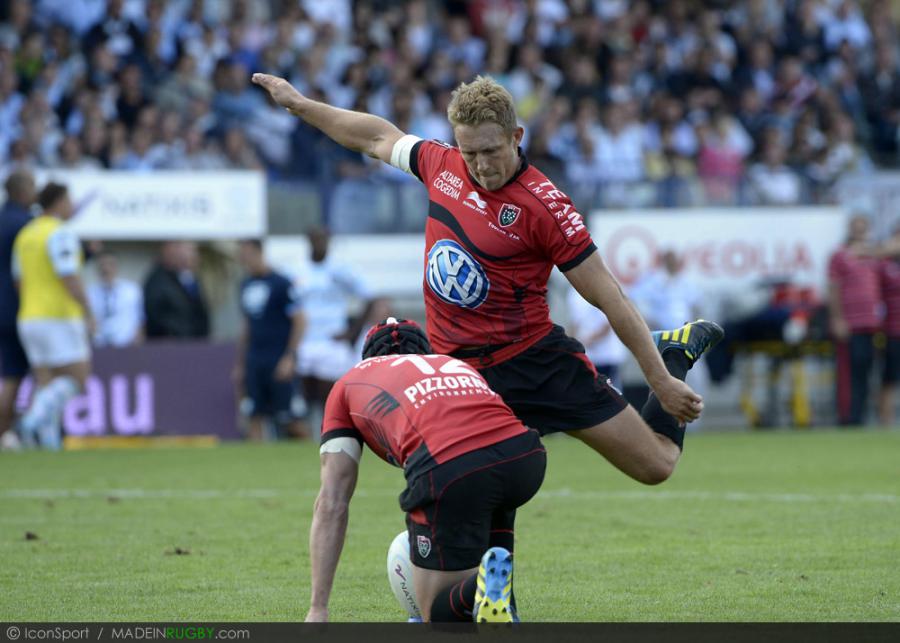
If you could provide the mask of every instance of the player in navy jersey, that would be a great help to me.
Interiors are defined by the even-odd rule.
[[[304,332],[305,320],[299,299],[289,279],[270,268],[265,261],[261,244],[258,240],[246,240],[239,243],[239,260],[248,275],[240,286],[240,305],[245,320],[239,341],[238,356],[233,375],[236,384],[243,395],[242,409],[249,418],[248,438],[260,441],[264,436],[266,419],[271,418],[279,429],[294,437],[306,437],[309,433],[304,423],[299,420],[291,405],[296,392],[293,381],[297,346]]]
[[[324,621],[335,572],[346,532],[348,506],[354,490],[363,443],[386,462],[402,468],[407,485],[400,497],[400,507],[406,512],[417,604],[425,620],[510,622],[514,618],[511,598],[513,533],[516,510],[537,492],[543,480],[547,456],[536,431],[526,429],[475,369],[452,357],[434,354],[425,334],[414,322],[389,318],[369,331],[363,349],[363,359],[337,382],[328,396],[322,430],[321,483],[310,534],[312,586],[308,621]]]
[[[254,74],[252,81],[266,89],[277,103],[349,149],[359,151],[411,173],[425,184],[430,200],[427,224],[424,290],[429,334],[436,349],[474,365],[523,422],[544,434],[564,431],[588,444],[626,474],[649,485],[669,478],[682,452],[686,423],[698,418],[703,406],[701,398],[683,381],[687,371],[710,346],[721,340],[722,330],[716,323],[699,320],[674,330],[651,332],[603,262],[578,211],[567,196],[526,160],[519,146],[525,131],[518,125],[511,95],[491,78],[480,77],[455,89],[447,110],[458,148],[405,134],[388,121],[373,115],[339,109],[304,97],[285,80],[265,74]],[[555,265],[583,297],[606,314],[614,331],[637,359],[652,391],[639,415],[593,367],[581,344],[551,322],[546,301],[547,281]]]

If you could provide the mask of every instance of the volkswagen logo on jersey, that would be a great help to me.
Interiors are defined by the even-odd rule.
[[[443,239],[436,242],[428,253],[428,264],[426,278],[428,285],[438,298],[448,303],[468,308],[476,308],[482,304],[488,296],[489,282],[481,265],[461,246],[455,240]]]

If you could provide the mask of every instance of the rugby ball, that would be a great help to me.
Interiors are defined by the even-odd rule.
[[[394,538],[389,548],[387,556],[387,571],[389,583],[394,594],[401,606],[409,615],[410,619],[421,619],[421,615],[417,604],[413,582],[413,568],[410,558],[409,539],[407,531],[403,531]]]

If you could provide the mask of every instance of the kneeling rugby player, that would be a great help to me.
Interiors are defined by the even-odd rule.
[[[547,456],[537,432],[526,428],[477,371],[453,357],[435,355],[422,329],[413,322],[389,318],[369,331],[363,350],[363,360],[337,382],[327,400],[322,430],[321,463],[321,487],[316,501],[310,536],[312,579],[311,604],[306,621],[327,621],[330,592],[346,533],[349,503],[355,488],[363,443],[386,462],[403,468],[407,487],[400,496],[400,507],[406,514],[416,599],[424,621],[512,622],[515,618],[512,602],[512,567],[513,533],[516,510],[536,494],[544,478]]]

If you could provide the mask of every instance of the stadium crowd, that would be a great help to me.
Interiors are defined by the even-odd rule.
[[[118,170],[264,168],[272,180],[307,181],[327,193],[343,179],[402,183],[410,178],[349,153],[273,105],[248,79],[254,70],[286,77],[300,90],[335,105],[375,113],[424,138],[452,139],[444,113],[452,87],[478,73],[491,74],[510,90],[527,131],[526,146],[531,159],[586,208],[596,205],[786,204],[829,201],[839,176],[897,162],[900,89],[897,30],[890,2],[842,0],[651,1],[597,0],[483,0],[450,2],[369,0],[107,0],[10,0],[0,18],[0,175],[17,168],[109,168]]]

